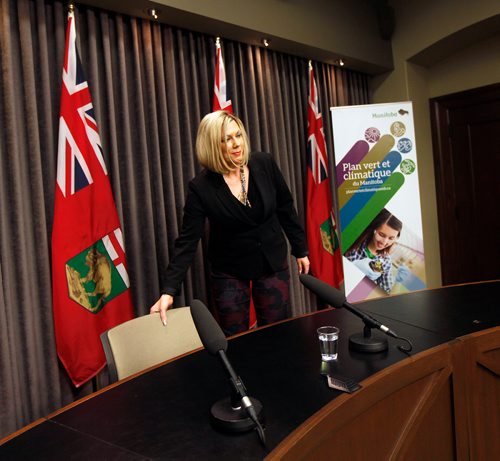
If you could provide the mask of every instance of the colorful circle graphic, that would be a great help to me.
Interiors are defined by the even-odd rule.
[[[398,141],[397,145],[397,149],[402,153],[405,154],[409,153],[412,149],[413,145],[412,146],[412,141],[408,138],[402,138]]]
[[[410,175],[411,174],[415,171],[416,167],[415,163],[410,159],[406,159],[401,162],[400,167],[401,172],[406,175]]]
[[[406,127],[404,123],[397,121],[393,123],[392,123],[390,128],[391,134],[392,134],[396,137],[400,137],[404,135],[406,131]]]
[[[372,143],[377,142],[380,138],[380,130],[375,127],[371,127],[366,129],[364,134],[365,140]]]

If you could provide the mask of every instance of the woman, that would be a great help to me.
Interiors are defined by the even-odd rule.
[[[403,223],[384,208],[372,222],[365,231],[345,255],[347,259],[351,261],[369,278],[373,281],[386,292],[390,293],[395,282],[395,279],[392,273],[392,264],[391,253],[401,233]],[[405,266],[399,266],[396,281],[402,281],[408,270]]]
[[[252,281],[252,296],[259,325],[265,325],[286,318],[289,301],[289,273],[287,265],[287,245],[283,231],[290,242],[292,254],[296,257],[299,273],[309,273],[309,263],[305,234],[299,223],[290,191],[270,154],[257,152],[251,154],[246,131],[240,119],[225,111],[216,111],[205,116],[199,126],[196,142],[196,151],[199,163],[205,168],[189,184],[181,232],[175,243],[174,255],[167,269],[161,297],[150,309],[151,313],[159,312],[162,322],[166,324],[166,310],[170,308],[191,263],[199,241],[204,232],[206,218],[210,224],[208,254],[211,265],[212,291],[219,322],[226,335],[230,335],[247,330],[249,321],[250,285]]]

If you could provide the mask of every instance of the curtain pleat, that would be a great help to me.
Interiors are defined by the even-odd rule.
[[[0,408],[0,438],[92,391],[92,382],[75,390],[57,359],[54,336],[51,285],[51,234],[55,183],[61,78],[67,17],[66,2],[55,0],[0,0]],[[158,297],[162,275],[171,256],[175,239],[179,233],[188,181],[200,170],[195,157],[194,146],[198,123],[205,114],[211,111],[215,65],[215,37],[88,7],[76,5],[76,22],[79,52],[89,84],[113,191],[124,235],[134,308],[137,315],[144,315]],[[222,39],[228,91],[235,112],[246,124],[253,149],[271,152],[291,188],[301,220],[305,225],[308,60],[258,47]],[[369,103],[368,76],[320,63],[314,63],[330,160],[330,176],[334,177],[333,142],[329,106]],[[195,297],[210,305],[205,237],[201,242],[175,305],[187,305]],[[315,311],[315,299],[304,290],[292,269],[291,295],[293,302],[290,316]]]

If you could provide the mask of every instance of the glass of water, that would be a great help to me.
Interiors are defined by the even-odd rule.
[[[329,361],[337,359],[338,353],[338,348],[339,328],[332,326],[323,326],[317,329],[317,331],[320,345],[321,357],[323,361]]]

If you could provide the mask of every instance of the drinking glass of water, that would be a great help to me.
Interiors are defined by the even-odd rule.
[[[322,361],[329,361],[337,359],[338,353],[338,348],[339,328],[332,326],[323,326],[317,329],[320,347]]]

